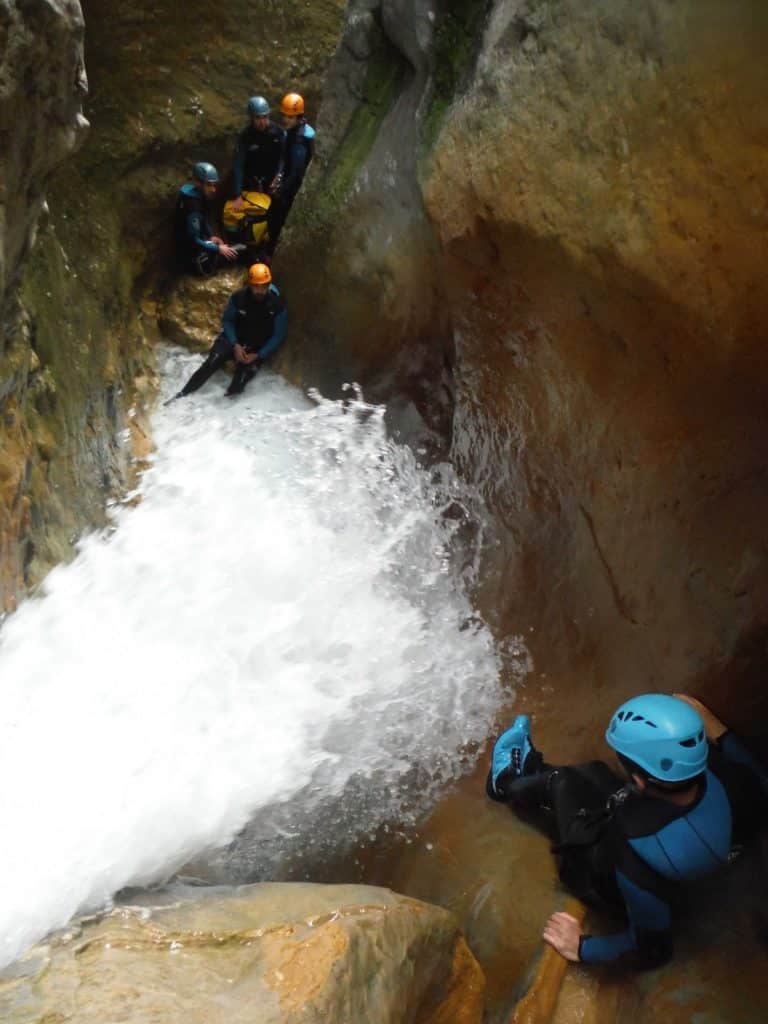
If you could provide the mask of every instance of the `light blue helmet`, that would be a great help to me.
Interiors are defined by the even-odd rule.
[[[695,709],[680,699],[663,694],[646,694],[631,699],[623,704],[614,714],[605,735],[606,741],[618,753],[627,758],[654,778],[662,781],[681,782],[695,777],[703,772],[707,765],[708,749],[703,721]]]
[[[268,102],[263,96],[252,96],[248,102],[248,113],[250,117],[267,116],[270,114],[270,107]]]
[[[197,181],[211,183],[219,183],[219,175],[217,170],[211,163],[205,162],[197,162],[193,169],[193,176]]]

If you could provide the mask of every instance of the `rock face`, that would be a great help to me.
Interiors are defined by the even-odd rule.
[[[78,0],[32,0],[26,3],[2,0],[0,13],[0,400],[3,409],[2,444],[0,451],[0,606],[17,591],[26,563],[32,556],[29,534],[33,512],[29,483],[35,445],[44,457],[54,440],[36,421],[35,402],[50,390],[31,342],[29,324],[19,299],[20,277],[34,239],[47,188],[58,167],[75,146],[87,124],[80,110],[87,84],[83,63],[83,18]]]
[[[150,1020],[159,1024],[247,1024],[288,1024],[311,1021],[355,1024],[481,1024],[484,978],[449,912],[372,887],[266,883],[180,901],[163,908],[122,908],[33,950],[13,967],[15,977],[0,983],[0,1009],[7,1024],[35,1024],[53,1020],[85,1024],[114,1020]]]
[[[760,270],[768,254],[766,65],[757,55],[768,39],[768,12],[761,3],[737,2],[725,13],[718,3],[496,3],[489,19],[473,85],[445,125],[425,179],[425,199],[446,257],[446,276],[464,283],[454,314],[459,396],[454,436],[455,456],[484,488],[504,525],[506,562],[499,573],[492,601],[507,622],[543,627],[560,655],[546,667],[586,683],[596,727],[619,698],[639,690],[696,686],[741,725],[751,721],[760,695],[754,686],[768,621],[767,553],[760,525],[768,511],[763,439],[768,408],[767,301]]]
[[[768,621],[767,553],[761,525],[768,511],[765,459],[768,301],[761,277],[768,250],[766,63],[760,56],[768,38],[768,10],[757,0],[740,0],[725,11],[718,2],[497,0],[493,4],[437,4],[429,19],[420,5],[380,4],[379,19],[359,15],[329,76],[342,99],[326,104],[320,132],[336,133],[337,146],[297,207],[287,262],[304,295],[306,349],[293,348],[294,374],[329,381],[355,376],[373,398],[411,393],[429,429],[450,429],[453,459],[486,496],[502,540],[486,567],[480,601],[503,635],[525,630],[540,666],[573,696],[589,693],[570,754],[586,753],[587,738],[623,695],[645,689],[694,686],[740,725],[750,724],[765,692],[758,684]],[[344,99],[344,85],[365,97],[365,111]],[[309,262],[322,237],[324,260]]]
[[[0,129],[4,141],[0,155],[0,225],[0,298],[6,333],[7,302],[12,302],[23,262],[31,245],[47,187],[55,170],[74,148],[78,134],[87,126],[80,109],[87,86],[83,62],[83,19],[78,0],[34,0],[28,3],[4,0],[0,8]]]
[[[665,2],[661,0],[515,0],[434,4],[431,38],[414,56],[414,40],[426,38],[416,7],[383,3],[355,19],[328,79],[335,84],[319,127],[336,145],[296,206],[287,259],[293,288],[305,293],[304,344],[285,354],[297,379],[335,381],[356,377],[369,396],[399,402],[407,392],[420,410],[425,432],[446,430],[454,463],[484,494],[500,540],[489,552],[477,600],[503,640],[523,632],[537,663],[524,691],[524,709],[533,713],[536,743],[556,762],[606,754],[599,741],[609,712],[632,691],[692,689],[747,735],[764,730],[767,697],[762,681],[768,609],[768,557],[762,524],[768,511],[764,439],[768,425],[768,295],[761,279],[768,252],[768,123],[766,119],[768,10],[759,0]],[[611,1020],[642,1004],[649,1019],[685,979],[673,966],[659,984],[619,985]],[[461,796],[449,796],[429,833],[437,848],[467,849],[477,821],[463,813]],[[396,867],[402,888],[442,902],[456,893],[416,850]],[[694,970],[697,1005],[716,1000],[723,1020],[739,1017],[738,969],[714,982],[705,969]],[[742,949],[723,906],[711,908],[721,962],[735,965]],[[460,908],[468,935],[490,935],[486,904]],[[503,986],[481,937],[474,945],[496,994]],[[741,908],[752,894],[743,879],[731,895]],[[758,951],[759,926],[751,927],[748,942]],[[491,858],[483,852],[475,863],[483,875]],[[682,953],[699,961],[701,944]]]

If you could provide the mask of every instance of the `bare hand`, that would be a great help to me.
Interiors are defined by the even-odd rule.
[[[246,353],[244,349],[239,343],[235,343],[233,353],[236,361],[240,363],[244,363],[247,361],[247,357]]]
[[[239,254],[232,247],[222,242],[218,244],[218,252],[226,259],[230,261],[236,260]]]
[[[692,707],[698,712],[702,719],[704,724],[707,737],[710,742],[714,742],[720,738],[728,729],[727,725],[720,720],[707,706],[697,699],[686,694],[679,693],[675,693],[674,696],[683,701]]]
[[[234,211],[238,212],[242,210],[245,204],[245,201],[242,194],[232,201],[231,207]]]
[[[254,352],[255,353],[245,353],[242,362],[249,365],[259,360],[259,354]]]
[[[565,912],[556,912],[548,919],[543,932],[543,939],[568,961],[579,962],[579,945],[582,933],[579,921],[573,916]]]

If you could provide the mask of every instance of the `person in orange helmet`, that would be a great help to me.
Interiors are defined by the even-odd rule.
[[[306,121],[304,99],[299,93],[288,93],[282,99],[280,105],[282,123],[285,133],[282,177],[270,208],[269,233],[273,249],[276,244],[285,221],[314,155],[315,131]]]
[[[193,393],[203,386],[212,375],[229,361],[234,359],[235,371],[226,392],[228,398],[240,394],[267,358],[271,356],[284,341],[287,328],[287,313],[285,303],[273,281],[269,266],[263,263],[254,263],[248,270],[248,283],[230,296],[222,317],[222,330],[215,340],[204,362],[192,375],[181,390],[164,404]]]

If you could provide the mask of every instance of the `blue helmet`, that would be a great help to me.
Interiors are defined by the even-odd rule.
[[[252,96],[248,102],[248,113],[250,117],[267,116],[270,114],[270,107],[268,102],[263,96]]]
[[[211,163],[205,162],[197,162],[193,169],[193,176],[197,181],[211,183],[219,183],[219,175],[217,169]]]
[[[654,778],[662,781],[681,782],[695,777],[703,772],[707,765],[708,749],[703,721],[695,709],[680,699],[663,694],[646,694],[631,699],[623,704],[614,714],[605,735],[606,741],[618,753],[627,758]]]

